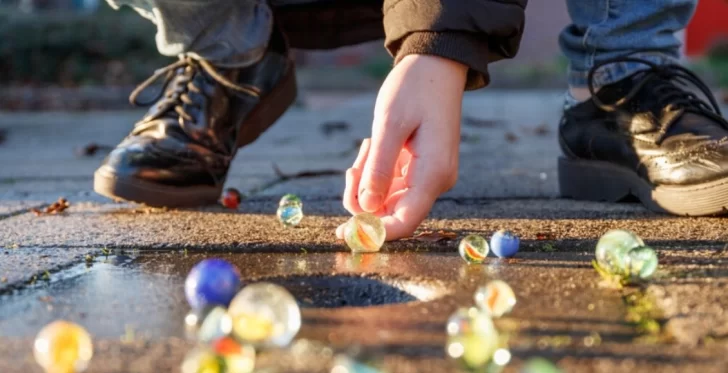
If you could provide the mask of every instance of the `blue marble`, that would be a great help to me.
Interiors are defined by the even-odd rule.
[[[208,307],[217,305],[227,307],[238,291],[241,283],[239,270],[233,264],[221,259],[205,259],[193,267],[186,279],[185,284],[185,294],[188,302],[192,309],[198,310]]]
[[[490,242],[490,249],[497,257],[512,257],[518,252],[520,243],[519,238],[511,232],[506,230],[499,230],[492,235]]]

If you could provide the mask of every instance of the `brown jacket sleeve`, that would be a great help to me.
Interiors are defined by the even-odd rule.
[[[384,27],[386,35],[385,46],[395,58],[395,65],[405,56],[411,54],[421,54],[436,55],[460,62],[470,67],[465,89],[477,89],[489,84],[488,63],[505,58],[512,58],[517,52],[524,26],[526,0],[384,0]]]

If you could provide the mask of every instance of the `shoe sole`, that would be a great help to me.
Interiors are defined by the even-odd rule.
[[[124,200],[156,207],[190,207],[208,205],[216,203],[222,193],[223,185],[213,186],[178,187],[159,184],[128,176],[118,176],[101,168],[94,173],[94,190],[99,194],[115,200]],[[286,74],[272,91],[262,98],[258,105],[251,113],[242,126],[237,139],[238,147],[245,145],[253,141],[280,118],[295,100],[297,93],[295,71],[292,65]]]
[[[640,177],[633,171],[624,167],[601,161],[585,160],[577,160],[560,157],[558,163],[560,193],[563,197],[581,200],[615,202],[623,201],[631,196],[637,197],[644,205],[652,211],[687,216],[708,216],[726,214],[728,207],[728,178],[718,180],[697,185],[683,186],[654,186]]]

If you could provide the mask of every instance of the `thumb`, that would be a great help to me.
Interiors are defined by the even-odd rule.
[[[380,209],[384,203],[394,177],[394,171],[398,158],[406,140],[409,135],[399,123],[387,123],[386,118],[378,119],[375,116],[375,120],[369,153],[363,170],[358,192],[359,204],[364,211],[373,213]]]

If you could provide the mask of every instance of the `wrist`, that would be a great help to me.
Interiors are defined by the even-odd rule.
[[[399,63],[413,63],[431,66],[456,73],[466,75],[469,68],[468,66],[455,60],[434,55],[422,54],[409,54],[402,58]]]
[[[456,83],[463,86],[466,82],[469,69],[467,65],[454,60],[438,56],[422,54],[411,54],[405,56],[399,61],[398,65],[420,71],[438,80]]]

